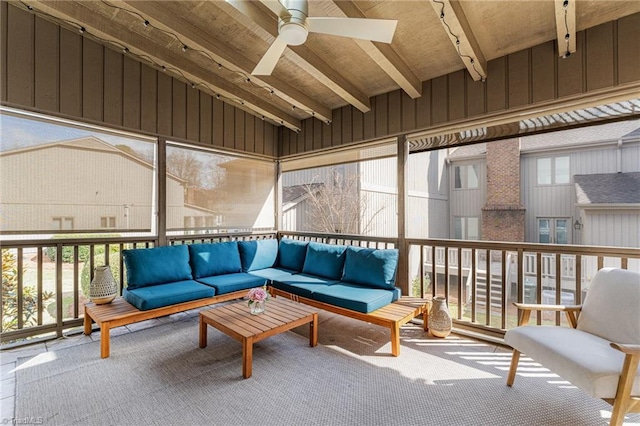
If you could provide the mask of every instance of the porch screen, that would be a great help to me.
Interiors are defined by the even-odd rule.
[[[362,144],[358,146],[333,149],[318,153],[301,155],[285,158],[281,162],[281,171],[286,172],[325,166],[357,162],[359,161],[395,157],[397,153],[397,138],[387,139],[368,144]]]
[[[1,235],[94,233],[101,234],[149,233],[153,231],[156,213],[154,190],[156,167],[156,140],[135,134],[120,132],[7,108],[0,108],[0,231]]]
[[[262,231],[275,229],[275,163],[270,160],[231,155],[210,150],[199,149],[176,143],[167,143],[167,178],[166,182],[167,230],[172,234],[197,234],[204,233]]]
[[[320,154],[310,155],[282,160],[282,226],[283,230],[316,232],[336,234],[356,234],[385,237],[397,237],[397,144],[394,138],[363,146],[331,150]]]

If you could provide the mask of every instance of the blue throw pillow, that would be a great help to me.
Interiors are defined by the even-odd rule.
[[[128,283],[127,288],[132,289],[153,285],[193,279],[192,274],[191,267],[189,263],[189,252],[187,246],[183,245],[169,246],[146,249],[137,249],[123,250],[124,263],[126,267],[126,274]]]
[[[278,254],[278,266],[282,268],[294,271],[301,271],[304,265],[308,242],[304,242],[285,238],[280,240]]]
[[[278,252],[278,241],[275,239],[261,239],[263,240],[239,241],[238,244],[242,267],[242,271],[247,272],[272,267],[274,266]]]
[[[396,272],[398,263],[398,249],[376,249],[352,247],[347,247],[346,254],[344,273],[342,281],[373,287],[388,289],[394,289]]]
[[[193,273],[193,277],[196,279],[204,277],[241,272],[241,263],[238,244],[235,240],[230,242],[226,242],[207,244],[193,244],[188,246]]]
[[[326,278],[339,280],[342,277],[345,258],[345,254],[346,246],[342,245],[335,245],[312,242],[307,245],[307,251],[302,271],[307,274],[315,275]]]

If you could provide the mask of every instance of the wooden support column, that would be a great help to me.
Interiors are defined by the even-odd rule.
[[[409,295],[409,248],[406,242],[407,211],[408,201],[408,193],[407,188],[408,172],[407,168],[409,152],[409,144],[405,135],[398,136],[397,147],[397,170],[398,192],[398,245],[399,253],[397,277],[396,285],[401,289],[403,295]]]
[[[158,245],[163,246],[167,245],[166,225],[167,221],[166,194],[166,138],[159,138],[158,143],[157,155],[158,157],[157,178],[157,195],[156,193],[157,201],[156,207],[157,209],[157,227]]]

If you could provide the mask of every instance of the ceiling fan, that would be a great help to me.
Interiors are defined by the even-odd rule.
[[[282,2],[275,0],[260,0],[263,4],[278,16],[278,36],[261,59],[253,71],[252,75],[270,75],[287,45],[296,46],[303,44],[306,40],[309,32],[343,36],[387,43],[391,43],[398,20],[338,17],[308,17],[308,0],[286,0]]]

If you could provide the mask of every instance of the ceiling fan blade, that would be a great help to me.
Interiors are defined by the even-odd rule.
[[[320,17],[310,17],[306,20],[309,32],[321,33],[326,34],[356,38],[387,43],[391,43],[397,24],[397,20],[374,19],[360,18]]]
[[[280,2],[276,0],[260,0],[261,3],[269,9],[275,14],[279,17],[288,16],[290,15],[289,11]]]
[[[255,68],[252,72],[252,75],[270,75],[275,67],[287,44],[282,38],[278,36],[266,52]]]

